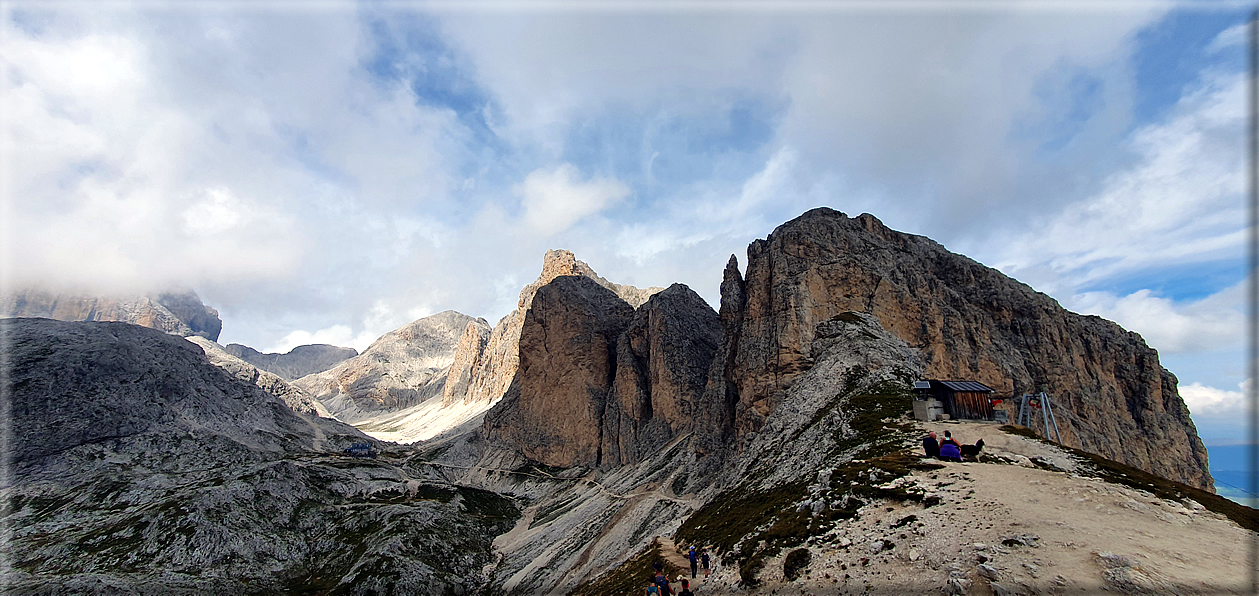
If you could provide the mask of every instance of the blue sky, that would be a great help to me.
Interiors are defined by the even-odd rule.
[[[223,314],[222,340],[274,352],[317,341],[363,348],[384,331],[449,308],[495,321],[514,307],[519,289],[537,275],[546,248],[569,248],[608,279],[643,286],[684,282],[714,304],[727,258],[809,208],[826,205],[853,215],[870,211],[894,229],[924,235],[1046,292],[1070,310],[1107,317],[1143,335],[1175,374],[1205,441],[1218,445],[1243,439],[1245,265],[1243,11],[1235,5],[1132,3],[1102,5],[901,3],[727,4],[494,3],[473,5],[386,3],[9,3],[1,5],[5,163],[3,258],[6,285],[40,284],[99,293],[191,287]]]

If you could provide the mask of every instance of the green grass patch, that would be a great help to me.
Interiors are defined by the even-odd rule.
[[[569,596],[618,596],[643,594],[650,578],[654,576],[653,562],[662,561],[665,575],[671,579],[689,573],[672,564],[661,555],[661,546],[658,540],[654,540],[651,544],[622,564],[590,581],[584,582],[569,592]],[[671,585],[675,594],[681,587],[671,580]]]
[[[793,528],[799,524],[793,520],[800,515],[794,511],[794,505],[807,497],[806,486],[808,481],[804,479],[766,491],[755,491],[743,486],[723,492],[687,519],[675,534],[675,539],[683,543],[708,545],[719,554],[733,553],[740,542],[757,531],[767,533],[782,519],[786,525],[776,530],[775,536],[781,538],[789,536],[795,532],[787,527]]]
[[[488,521],[497,521],[514,520],[521,516],[521,512],[511,500],[491,491],[469,487],[458,487],[466,513],[473,515]]]
[[[912,393],[903,381],[883,381],[860,390],[854,389],[869,376],[860,365],[846,371],[845,388],[854,388],[838,395],[817,412],[805,428],[820,423],[833,413],[845,416],[846,424],[836,429],[829,457],[846,461],[832,469],[831,484],[818,496],[828,504],[823,514],[814,515],[813,510],[796,511],[798,504],[813,498],[807,491],[813,475],[808,473],[796,481],[766,490],[755,489],[752,480],[719,495],[684,521],[674,537],[681,542],[709,545],[727,564],[738,563],[743,584],[757,586],[757,575],[767,559],[835,527],[835,522],[856,516],[859,509],[877,499],[904,501],[921,501],[922,493],[900,487],[878,488],[915,470],[940,469],[943,465],[924,462],[904,448],[905,441],[913,437],[914,427],[904,417],[911,408]]]

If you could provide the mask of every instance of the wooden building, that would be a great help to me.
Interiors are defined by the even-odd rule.
[[[981,383],[970,381],[949,381],[929,380],[930,389],[925,388],[920,391],[930,397],[941,401],[944,405],[944,411],[953,419],[993,420],[994,409],[990,398],[995,390]]]

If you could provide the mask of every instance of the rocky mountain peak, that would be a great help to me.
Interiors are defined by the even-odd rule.
[[[739,432],[755,431],[780,400],[782,391],[814,363],[813,340],[819,323],[847,310],[872,314],[889,331],[921,352],[928,378],[981,381],[1006,397],[1044,391],[1054,398],[1063,440],[1068,444],[1193,486],[1211,487],[1205,450],[1176,387],[1176,378],[1159,365],[1157,354],[1137,335],[1103,319],[1070,313],[1048,296],[968,258],[950,252],[928,238],[892,231],[868,213],[852,219],[833,209],[814,209],[749,245],[747,270],[741,286],[730,268],[722,285],[723,320],[731,319],[723,382],[733,390],[712,400],[733,402]]]
[[[67,321],[114,321],[130,323],[185,337],[195,335],[217,342],[222,326],[217,310],[203,304],[195,292],[190,290],[168,291],[152,295],[104,296],[69,293],[57,293],[35,288],[27,288],[0,295],[0,318],[22,318],[33,317]]]
[[[356,423],[377,413],[398,411],[442,395],[449,368],[454,361],[456,349],[468,325],[477,319],[454,311],[445,311],[409,323],[380,337],[359,355],[343,361],[331,369],[298,379],[292,384],[318,398],[333,415],[344,421]]]
[[[721,339],[719,317],[703,299],[681,283],[657,293],[636,309],[588,276],[562,276],[539,288],[524,318],[519,342],[520,368],[503,402],[486,414],[484,434],[520,451],[524,456],[549,465],[611,467],[638,462],[693,427],[708,370]]]
[[[544,256],[542,271],[537,280],[522,289],[518,303],[518,308],[527,309],[536,290],[560,276],[582,276],[590,278],[611,291],[635,308],[641,305],[652,295],[664,289],[659,287],[653,287],[642,289],[633,286],[614,283],[600,276],[586,263],[577,259],[572,251],[561,249],[547,250]]]
[[[601,277],[584,262],[577,259],[572,251],[560,249],[545,252],[541,273],[536,280],[524,287],[520,293],[517,308],[499,321],[483,344],[470,336],[460,346],[455,358],[461,365],[452,369],[452,374],[460,377],[447,382],[449,389],[443,398],[447,403],[460,402],[492,403],[503,397],[512,383],[519,366],[519,340],[526,313],[531,306],[537,291],[559,277],[570,276],[586,277],[635,308],[663,289],[658,287],[643,289],[611,282]],[[464,364],[474,362],[474,367],[464,370]]]

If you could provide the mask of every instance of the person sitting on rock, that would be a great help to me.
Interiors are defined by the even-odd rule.
[[[933,458],[939,457],[940,450],[940,446],[938,442],[936,433],[933,431],[928,433],[928,436],[923,438],[922,442],[926,457]]]
[[[942,447],[944,443],[951,443],[955,447],[957,447],[960,451],[960,443],[954,439],[951,435],[951,431],[945,430],[945,438],[941,445]]]
[[[946,438],[946,441],[940,445],[938,459],[946,461],[950,461],[961,462],[959,445],[955,442],[949,442]]]

